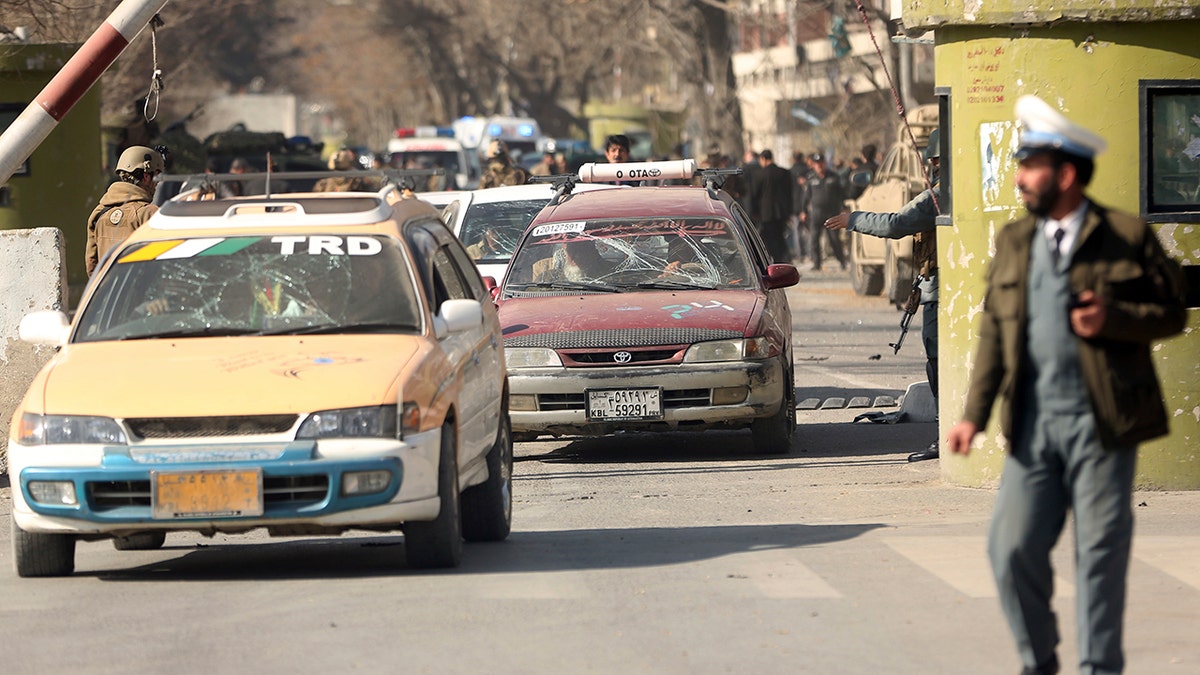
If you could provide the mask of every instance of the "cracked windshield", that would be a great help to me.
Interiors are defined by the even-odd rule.
[[[507,298],[584,290],[599,292],[619,292],[662,289],[712,289],[745,288],[750,282],[744,245],[727,222],[714,219],[679,219],[603,220],[580,222],[545,223],[533,229],[513,259],[505,289]]]
[[[263,334],[412,331],[420,328],[419,313],[411,275],[397,241],[381,236],[319,236],[233,237],[198,238],[151,242],[124,252],[101,282],[78,324],[76,340],[87,341],[246,334]]]
[[[481,263],[504,263],[509,261],[527,226],[546,204],[547,199],[473,204],[466,213],[459,238],[464,242],[469,242],[468,251],[472,258]]]

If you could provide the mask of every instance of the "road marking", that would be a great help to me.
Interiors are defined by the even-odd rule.
[[[1133,557],[1154,567],[1199,590],[1200,590],[1200,538],[1163,536],[1159,537],[1144,537],[1134,536]]]
[[[797,560],[795,551],[783,550],[755,550],[723,556],[712,561],[729,569],[729,562],[736,564],[726,576],[733,578],[746,578],[766,597],[779,599],[802,598],[841,598],[842,594],[806,565]]]
[[[998,596],[990,564],[986,554],[986,536],[964,536],[960,537],[897,537],[884,539],[886,545],[969,597],[976,598],[993,598]],[[1055,597],[1073,597],[1076,589],[1072,583],[1056,574],[1054,583]]]
[[[802,370],[813,372],[825,377],[844,382],[856,388],[863,389],[873,389],[888,390],[892,387],[852,376],[849,376],[834,369],[818,366],[806,364],[802,366],[798,365],[797,370]]]

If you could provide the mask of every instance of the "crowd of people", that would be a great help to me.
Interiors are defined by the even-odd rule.
[[[878,167],[879,157],[875,144],[867,144],[848,162],[840,160],[832,164],[822,152],[794,152],[790,167],[785,167],[777,162],[772,150],[747,150],[744,155],[741,175],[727,180],[724,189],[735,197],[759,228],[769,252],[776,262],[794,262],[806,270],[821,271],[828,256],[832,255],[844,271],[849,263],[840,234],[822,227],[826,220],[844,211],[845,200],[857,198],[864,190],[850,179],[857,173],[873,176]],[[733,166],[732,159],[713,145],[700,162],[701,168],[727,168]]]

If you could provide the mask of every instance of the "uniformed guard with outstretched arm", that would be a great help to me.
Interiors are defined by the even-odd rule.
[[[846,229],[877,237],[897,239],[910,235],[914,237],[913,255],[918,274],[914,288],[914,295],[906,305],[905,328],[917,306],[923,306],[922,319],[922,339],[927,361],[926,372],[931,392],[936,399],[938,395],[938,305],[936,219],[938,215],[941,186],[937,173],[940,162],[940,132],[936,129],[930,134],[923,156],[930,163],[932,170],[932,187],[923,191],[895,213],[876,213],[859,211],[838,214],[826,220],[823,226],[830,230]],[[908,461],[920,461],[940,457],[936,438],[929,446],[908,456]],[[903,332],[896,344],[897,352],[903,337]]]

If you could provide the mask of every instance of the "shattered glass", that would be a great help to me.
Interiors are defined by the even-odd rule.
[[[509,261],[527,227],[548,202],[549,198],[545,199],[472,204],[466,211],[458,236],[476,262],[484,264],[501,264]]]
[[[145,243],[122,251],[97,283],[97,289],[81,310],[74,340],[91,341],[204,336],[356,332],[409,332],[421,329],[420,308],[405,254],[397,241],[381,236],[316,235],[277,237],[213,237]]]
[[[750,267],[744,243],[730,223],[719,219],[701,218],[654,218],[634,221],[610,219],[540,224],[530,232],[513,258],[504,289],[505,298],[578,292],[633,292],[640,290],[732,289],[750,287],[753,281],[748,274]]]

